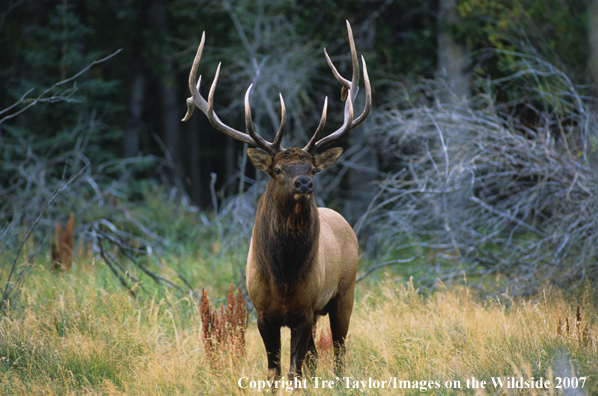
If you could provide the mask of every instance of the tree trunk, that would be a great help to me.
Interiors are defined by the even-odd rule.
[[[130,85],[128,92],[127,113],[127,118],[124,132],[121,143],[122,147],[121,153],[124,158],[134,157],[139,153],[140,147],[140,131],[143,120],[143,110],[146,81],[146,76],[136,56],[136,60],[132,64],[131,70]]]
[[[379,167],[377,147],[367,143],[366,132],[366,125],[361,126],[359,129],[349,134],[349,143],[350,147],[354,147],[359,146],[363,148],[357,156],[355,162],[359,169],[353,168],[348,172],[349,192],[349,198],[343,209],[343,214],[350,224],[355,224],[360,217],[366,212],[367,208],[377,192],[377,180]],[[366,37],[365,47],[367,51],[372,51],[376,32],[376,24],[373,20],[369,25]],[[354,109],[362,109],[363,104],[360,99]],[[363,230],[362,234],[367,234],[370,230]]]
[[[444,79],[446,84],[446,89],[440,93],[440,99],[446,103],[458,103],[468,98],[469,94],[469,79],[467,71],[469,64],[469,56],[466,46],[458,42],[451,32],[451,28],[457,25],[459,21],[456,10],[456,0],[440,0],[439,4],[438,25],[438,76]]]
[[[175,71],[171,61],[167,59],[166,64],[166,75],[161,79],[160,86],[161,97],[162,101],[161,106],[161,125],[165,143],[173,163],[173,183],[178,186],[185,178],[182,165],[181,150],[181,146],[180,103],[177,99],[177,93],[175,88],[171,82],[176,81]]]
[[[444,81],[444,85],[438,93],[439,101],[444,104],[450,104],[458,106],[466,102],[469,98],[470,82],[468,71],[469,63],[469,53],[466,46],[458,41],[452,31],[460,22],[457,12],[456,5],[457,0],[440,0],[438,16],[438,77]],[[466,213],[465,206],[468,202],[467,189],[463,188],[445,197],[444,206],[446,211],[454,211],[454,216],[460,213]],[[464,133],[459,127],[444,128],[443,134],[445,139],[450,140],[452,135],[456,135],[462,138]],[[456,183],[460,186],[466,183],[466,178],[463,174]],[[460,112],[460,107],[455,107],[454,112]]]
[[[189,166],[189,172],[190,185],[189,187],[191,198],[195,205],[203,209],[202,200],[202,191],[201,162],[201,144],[200,140],[201,128],[200,117],[196,116],[191,118],[189,121],[189,142],[190,142],[188,150]]]
[[[588,62],[589,62],[588,69],[593,83],[598,85],[598,0],[591,0],[588,12],[588,29],[590,52]]]
[[[169,155],[172,161],[172,178],[171,183],[179,189],[179,193],[185,194],[186,190],[184,187],[185,174],[182,164],[181,151],[181,103],[178,99],[176,86],[177,78],[174,63],[169,56],[169,47],[167,39],[171,35],[168,18],[168,11],[166,5],[165,0],[154,0],[150,12],[150,19],[153,23],[155,29],[160,35],[164,39],[161,43],[162,45],[159,56],[162,63],[162,68],[159,68],[161,75],[158,76],[160,97],[161,101],[161,123],[162,135]]]
[[[140,140],[143,122],[143,111],[146,104],[145,97],[148,78],[148,69],[144,66],[142,54],[143,52],[143,45],[140,39],[135,37],[131,37],[128,45],[132,54],[132,59],[129,64],[129,86],[127,92],[127,117],[121,141],[121,157],[128,158],[139,155],[141,143]],[[134,23],[137,30],[142,31],[147,28],[147,13],[145,7],[136,7],[136,18],[129,20],[129,23]]]
[[[588,12],[588,39],[589,46],[588,69],[591,82],[594,88],[593,95],[592,122],[595,127],[598,123],[598,0],[590,0]],[[593,154],[587,158],[595,169],[598,167],[597,155]],[[584,141],[583,147],[586,148],[591,144],[589,142],[590,136],[583,136]],[[586,155],[590,154],[588,149],[586,149]]]
[[[590,74],[590,79],[594,87],[594,98],[598,100],[598,0],[591,0],[588,11],[588,41],[589,45],[588,70]],[[594,112],[598,112],[598,101],[594,100]]]
[[[229,138],[226,142],[226,155],[225,178],[224,183],[228,183],[226,190],[226,195],[230,196],[236,193],[236,183],[231,182],[233,177],[234,177],[237,166],[238,158],[237,151],[235,148],[235,140]]]
[[[378,176],[379,165],[376,146],[364,144],[366,139],[357,137],[350,135],[349,140],[350,146],[359,145],[363,147],[354,162],[359,169],[352,168],[348,173],[349,191],[349,198],[343,208],[343,215],[350,224],[354,225],[367,210],[369,205],[376,195],[379,183]],[[370,230],[362,230],[360,237],[369,233]]]
[[[598,130],[598,41],[598,0],[590,0],[588,10],[588,42],[589,46],[588,67],[589,78],[594,89],[592,90],[593,98],[593,106],[591,109],[591,124],[595,128],[586,128],[586,132],[582,138],[583,140],[584,154],[587,155],[587,160],[595,171],[598,167],[597,155],[592,153],[592,151],[587,149],[590,143],[590,136],[587,136],[587,131],[593,129],[594,131]],[[595,293],[595,296],[598,300],[598,277],[594,277],[593,281]]]

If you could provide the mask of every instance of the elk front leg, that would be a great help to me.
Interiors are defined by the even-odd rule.
[[[302,367],[308,350],[312,344],[314,344],[312,333],[313,329],[313,318],[311,315],[309,318],[305,318],[296,326],[291,329],[291,357],[289,374],[288,375],[289,379],[295,376],[302,376]],[[315,345],[313,345],[313,346],[315,350]]]
[[[281,373],[280,355],[281,347],[281,327],[277,325],[273,325],[260,314],[258,317],[258,328],[266,350],[268,365],[268,372],[267,376],[269,381],[280,379]]]

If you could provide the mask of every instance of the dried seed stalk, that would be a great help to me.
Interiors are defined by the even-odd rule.
[[[228,353],[238,357],[244,357],[246,353],[246,347],[245,336],[248,323],[248,315],[245,301],[239,286],[236,298],[234,295],[234,287],[231,283],[227,299],[227,307],[221,306],[219,312],[215,309],[211,310],[207,296],[207,291],[204,289],[202,293],[202,302],[200,307],[200,311],[202,322],[202,329],[203,341],[207,356],[213,369],[217,369],[221,367],[223,362],[223,356]]]
[[[564,326],[560,318],[558,319],[556,332],[557,338],[561,338],[565,340],[576,339],[582,347],[590,347],[594,345],[593,335],[593,331],[589,325],[589,323],[583,324],[580,305],[578,305],[576,310],[575,321],[575,330],[571,333],[569,318],[565,316],[565,321]],[[563,326],[565,331],[563,333]]]
[[[331,332],[330,328],[325,328],[327,329],[322,330],[316,344],[318,352],[323,354],[327,354],[331,352],[333,347],[332,335]]]
[[[66,227],[62,233],[62,225],[59,223],[56,224],[56,232],[55,239],[51,245],[52,268],[57,269],[62,268],[66,270],[70,270],[73,261],[74,243],[74,216],[71,211]]]

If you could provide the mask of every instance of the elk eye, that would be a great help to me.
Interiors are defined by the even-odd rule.
[[[277,175],[281,173],[281,169],[279,167],[275,167],[274,170],[274,171]]]
[[[318,170],[316,170],[318,169],[314,167],[312,170],[312,173],[315,174],[316,174]]]

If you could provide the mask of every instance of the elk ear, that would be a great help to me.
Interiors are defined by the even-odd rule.
[[[334,165],[338,158],[339,158],[343,151],[342,147],[337,147],[326,151],[318,155],[314,159],[314,163],[316,168],[318,172],[325,170]]]
[[[256,169],[261,170],[267,173],[269,172],[271,167],[272,161],[272,157],[268,154],[256,149],[250,148],[246,151],[249,158]]]

